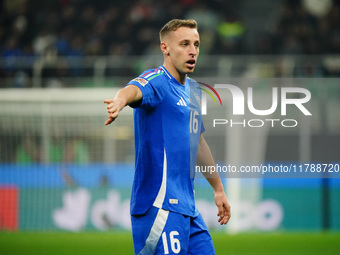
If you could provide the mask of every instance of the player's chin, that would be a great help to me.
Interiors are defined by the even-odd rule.
[[[186,73],[189,74],[194,72],[195,67],[186,67]]]

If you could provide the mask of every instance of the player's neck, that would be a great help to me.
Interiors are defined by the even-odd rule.
[[[163,65],[169,73],[181,84],[184,85],[187,77],[187,74],[185,74],[178,72],[178,71],[173,65],[169,64],[168,65],[165,61]]]

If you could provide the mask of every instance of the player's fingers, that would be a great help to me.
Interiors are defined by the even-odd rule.
[[[225,208],[224,216],[220,223],[223,224],[227,224],[231,217],[231,214],[230,207],[228,204]]]
[[[108,110],[108,116],[114,119],[117,118],[120,112],[117,108],[113,108],[113,109]]]
[[[217,216],[221,217],[219,219],[219,220],[224,217],[224,211],[223,206],[218,206],[218,211]]]
[[[227,224],[230,218],[230,215],[226,215],[221,219],[220,224],[223,225]]]
[[[219,207],[218,217],[219,216],[218,222],[222,225],[227,224],[231,216],[230,210],[230,206],[227,205]]]
[[[114,114],[112,113],[118,112],[118,114],[120,110],[118,105],[112,105],[112,107],[108,108],[108,113],[110,114]]]
[[[112,123],[113,121],[113,119],[109,117],[107,121],[106,119],[105,125],[108,125]]]
[[[112,111],[114,112],[109,112],[109,118],[112,118],[114,120],[118,117],[119,113],[118,111]]]
[[[218,223],[219,221],[220,225],[223,225],[227,223],[228,222],[228,218],[225,216],[220,216],[218,220]]]
[[[108,104],[112,102],[114,100],[112,99],[106,99],[105,98],[104,103]]]
[[[116,105],[112,102],[107,105],[107,109],[111,109],[115,107]]]
[[[114,120],[118,117],[119,113],[120,112],[116,111],[112,113],[109,112],[108,117],[108,119],[105,123],[105,125],[111,124]]]
[[[103,101],[106,103],[107,103],[107,109],[109,109],[115,107],[122,109],[124,106],[123,102],[121,101],[123,100],[117,99],[107,99]]]
[[[109,113],[113,113],[118,111],[118,112],[122,109],[120,105],[114,102],[113,102],[109,104],[108,103],[107,108]]]
[[[222,206],[218,206],[218,211],[217,216],[221,216],[223,213]]]

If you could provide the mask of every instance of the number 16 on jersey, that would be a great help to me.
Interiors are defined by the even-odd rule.
[[[198,111],[190,111],[190,133],[195,133],[195,135],[198,131],[198,128],[199,122],[197,118],[198,115],[199,117],[199,115]]]

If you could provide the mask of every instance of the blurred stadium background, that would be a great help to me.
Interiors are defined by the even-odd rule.
[[[339,105],[340,87],[340,0],[174,0],[159,1],[151,0],[136,1],[76,0],[0,0],[0,248],[0,254],[18,254],[20,245],[30,254],[39,250],[43,254],[53,254],[54,247],[65,247],[65,251],[76,247],[79,254],[91,253],[91,239],[100,241],[113,254],[131,254],[129,200],[133,176],[134,152],[132,111],[127,107],[114,125],[105,126],[106,114],[103,99],[112,97],[117,90],[144,70],[162,65],[162,57],[159,51],[158,30],[171,18],[193,18],[198,21],[201,38],[201,51],[198,65],[192,78],[209,84],[235,82],[274,79],[275,83],[287,79],[300,80],[312,93],[313,118],[300,119],[299,128],[287,130],[278,126],[270,129],[253,130],[221,127],[212,129],[210,115],[206,116],[206,138],[217,162],[239,161],[244,157],[258,162],[308,162],[339,163],[340,127]],[[233,219],[227,227],[220,227],[216,222],[216,212],[211,191],[205,181],[197,180],[197,203],[216,239],[219,254],[335,254],[339,248],[340,212],[340,180],[335,178],[290,178],[239,180],[234,178],[226,180],[226,189],[233,208]],[[130,247],[127,251],[115,251],[110,239],[117,246]],[[238,144],[237,149],[230,149],[234,142]],[[100,254],[100,248],[94,244],[93,248]],[[249,245],[249,251],[243,247],[246,241]],[[287,233],[292,235],[290,240],[285,237]]]

